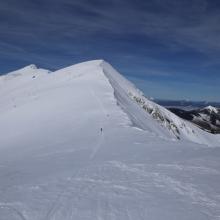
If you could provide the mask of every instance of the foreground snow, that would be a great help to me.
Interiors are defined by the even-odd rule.
[[[133,85],[116,72],[110,65],[102,61],[92,61],[72,66],[49,74],[48,71],[30,66],[0,78],[0,219],[9,220],[47,220],[51,219],[104,220],[136,220],[140,219],[159,220],[172,219],[187,220],[220,219],[220,160],[219,137],[204,132],[173,115],[168,111],[143,97],[140,91],[136,90]],[[143,99],[146,105],[158,110],[164,118],[174,121],[180,132],[180,141],[176,137],[170,127],[154,118],[143,109],[141,105],[134,100],[134,96]],[[183,122],[185,127],[181,128]]]

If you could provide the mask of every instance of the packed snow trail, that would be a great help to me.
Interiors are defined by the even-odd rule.
[[[26,220],[26,219],[23,215],[22,213],[12,206],[7,204],[0,204],[0,209],[4,211],[0,213],[4,213],[0,216],[1,218],[2,219],[13,219],[22,220]],[[6,211],[5,213],[3,212]]]
[[[98,139],[96,147],[93,149],[93,151],[90,156],[90,159],[94,159],[97,153],[104,143],[104,138],[105,140],[104,133],[105,132],[101,131],[100,132],[98,135]]]
[[[128,91],[140,94],[134,87],[107,64],[102,61],[91,61],[72,66],[49,74],[45,70],[29,67],[0,78],[0,219],[7,220],[97,220],[168,220],[172,219],[187,220],[219,220],[220,212],[220,191],[219,187],[220,179],[220,148],[217,141],[219,136],[207,135],[199,130],[194,142],[185,136],[179,140],[173,138],[171,133],[149,115],[133,100],[128,95]],[[197,143],[198,137],[203,137],[204,144]],[[161,107],[161,111],[168,117],[168,113]],[[177,119],[170,113],[170,119]],[[194,128],[186,124],[189,129]]]
[[[103,117],[105,119],[106,116],[106,120],[104,120],[104,122],[101,120],[100,121],[100,133],[101,135],[98,134],[98,139],[97,144],[92,153],[90,156],[91,159],[93,159],[100,148],[104,143],[104,139],[105,139],[104,135],[103,128],[107,122],[108,119],[107,116],[108,115],[105,109],[105,108],[100,100],[91,87],[90,89],[91,93],[96,100],[99,105],[99,107],[100,107],[102,111]]]

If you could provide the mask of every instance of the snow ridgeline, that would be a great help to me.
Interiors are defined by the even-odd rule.
[[[44,70],[30,68],[0,77],[0,199],[0,219],[9,220],[91,220],[95,219],[104,220],[168,220],[172,219],[185,220],[218,220],[220,215],[220,194],[219,190],[220,174],[220,148],[215,136],[201,131],[172,114],[164,108],[150,101],[131,83],[103,60],[86,62],[68,67],[49,74]],[[179,132],[180,141],[176,136],[167,120],[175,124]],[[180,128],[183,121],[186,127]],[[202,144],[197,144],[199,139]],[[190,129],[195,130],[193,134]]]
[[[50,71],[38,68],[33,64],[21,69],[0,77],[0,84],[5,84],[7,80],[8,86],[2,87],[3,94],[22,87],[25,86],[30,87],[30,77],[34,79],[36,77],[42,80],[42,84],[46,90],[46,88],[56,82],[58,83],[64,81],[66,77],[79,77],[86,75],[89,79],[91,73],[95,77],[104,77],[110,84],[113,90],[114,96],[119,105],[127,115],[133,124],[135,126],[152,133],[162,138],[175,140],[182,139],[201,144],[205,144],[209,146],[220,146],[220,140],[219,135],[208,134],[191,123],[184,120],[174,114],[165,108],[146,98],[143,93],[138,89],[129,81],[119,73],[109,64],[103,60],[95,60],[74,65],[51,73]],[[211,111],[216,111],[212,107],[206,107]],[[39,90],[42,86],[38,86]],[[8,106],[6,102],[4,106]],[[47,81],[47,83],[43,82],[43,81]],[[31,93],[35,93],[32,90]]]
[[[205,144],[209,146],[220,146],[220,139],[219,135],[208,134],[197,127],[191,123],[184,120],[174,114],[165,108],[151,101],[145,97],[143,93],[138,89],[129,81],[120,74],[109,64],[104,61],[100,61],[100,65],[103,69],[103,73],[105,74],[113,88],[115,97],[122,108],[129,116],[135,125],[143,129],[146,129],[154,132],[160,136],[168,138],[173,137],[177,139],[183,139],[191,141],[197,143],[201,144]],[[128,99],[128,97],[141,107],[142,111],[136,108],[136,113],[132,112],[131,106],[133,105]],[[148,118],[144,124],[143,119],[143,111],[148,115],[150,115],[153,120],[154,118],[154,123]],[[161,133],[161,128],[156,127],[154,128],[156,122],[163,127],[163,128]],[[151,127],[149,129],[149,122]]]

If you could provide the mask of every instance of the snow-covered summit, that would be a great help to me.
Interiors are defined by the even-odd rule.
[[[38,75],[46,74],[52,72],[50,71],[45,69],[39,68],[34,64],[32,64],[27,66],[26,66],[22,68],[5,74],[1,76],[0,77],[0,81],[4,80],[5,81],[10,80],[16,78],[17,81],[18,76],[20,79],[22,75],[22,78],[32,77],[36,77]]]
[[[129,118],[132,124],[137,127],[148,131],[160,136],[161,137],[170,139],[183,139],[202,144],[206,144],[210,146],[214,145],[219,144],[215,137],[211,136],[205,132],[201,130],[192,124],[180,118],[165,108],[159,105],[148,99],[144,96],[143,92],[136,88],[134,84],[129,81],[119,73],[108,63],[101,59],[99,60],[94,60],[81,63],[64,68],[53,73],[57,77],[62,81],[66,78],[71,79],[81,77],[87,77],[88,80],[94,80],[97,78],[103,78],[109,86],[108,82],[113,90],[114,96],[116,101]],[[218,141],[220,139],[217,137]]]
[[[31,69],[38,69],[38,68],[35,64],[31,64],[23,68],[23,70],[26,69],[26,70]]]
[[[143,93],[105,61],[100,60],[81,63],[47,74],[37,74],[40,69],[28,68],[27,74],[23,74],[0,81],[0,178],[0,219],[11,220],[25,219],[40,220],[66,220],[75,219],[79,220],[104,219],[124,220],[131,219],[168,220],[172,219],[187,220],[202,219],[200,220],[217,219],[220,215],[220,195],[219,190],[220,172],[220,164],[219,159],[220,151],[219,136],[210,134],[179,118],[169,111],[144,97]]]
[[[208,111],[213,112],[217,114],[218,112],[217,108],[214,107],[209,105],[210,106],[208,106],[203,109],[210,110]]]
[[[26,66],[14,71],[7,73],[9,74],[13,74],[17,72],[21,72],[21,73],[25,72],[29,72],[29,71],[38,69],[38,68],[35,64],[31,64],[27,66]]]
[[[133,125],[139,128],[150,132],[163,138],[170,139],[183,139],[202,144],[206,144],[211,146],[216,143],[216,137],[210,136],[190,123],[180,118],[165,108],[155,103],[151,100],[147,99],[141,91],[135,87],[135,85],[129,81],[119,73],[108,63],[101,59],[99,60],[94,60],[81,63],[70,66],[56,71],[51,74],[47,74],[49,70],[39,69],[33,64],[13,72],[7,74],[4,79],[8,81],[9,86],[5,86],[7,92],[14,87],[20,92],[24,90],[20,88],[26,89],[30,87],[30,92],[35,94],[34,85],[40,90],[40,88],[45,89],[52,87],[52,88],[57,84],[64,84],[63,86],[68,85],[67,81],[74,82],[85,80],[89,82],[87,90],[95,86],[95,82],[99,80],[103,81],[103,88],[109,88],[112,90],[113,98],[127,116]],[[0,89],[4,90],[4,86]],[[101,97],[100,100],[105,101]],[[19,79],[16,77],[20,76]]]

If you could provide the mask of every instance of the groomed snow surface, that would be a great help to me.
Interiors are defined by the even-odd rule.
[[[135,87],[108,64],[101,60],[78,64],[52,73],[32,65],[0,77],[0,220],[7,220],[178,220],[215,220],[220,219],[220,137],[205,132],[191,124],[182,120],[167,110],[147,99]],[[179,130],[179,139],[163,124],[159,122],[143,109],[129,94],[139,97],[153,109],[157,109],[162,115],[172,121]]]

